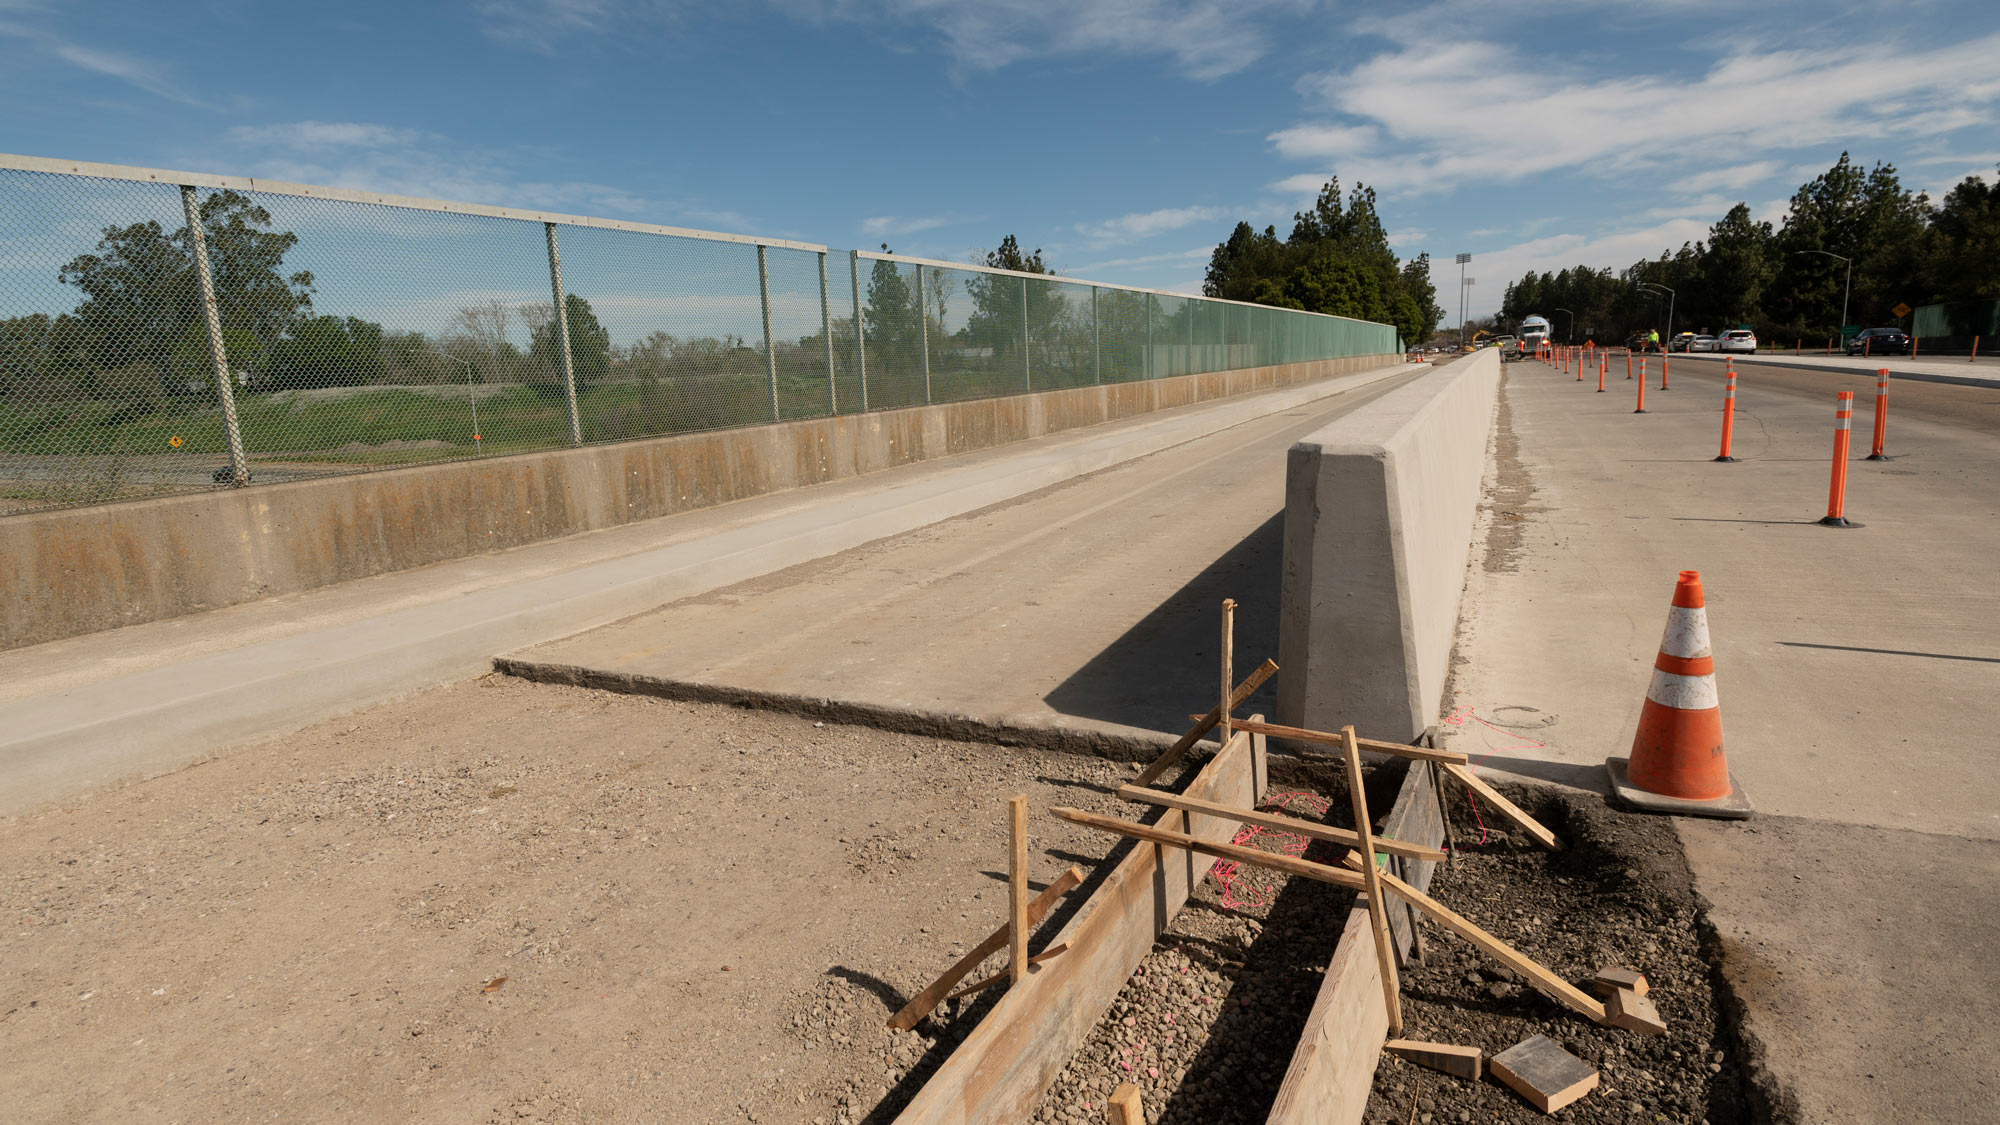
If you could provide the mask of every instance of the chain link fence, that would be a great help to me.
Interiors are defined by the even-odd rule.
[[[0,156],[0,514],[1021,393],[1398,351],[1394,327],[1314,314],[772,240],[213,176]]]

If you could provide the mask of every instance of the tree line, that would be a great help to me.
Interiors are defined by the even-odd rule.
[[[1429,338],[1445,312],[1437,306],[1428,253],[1401,263],[1394,254],[1377,210],[1375,190],[1358,183],[1343,202],[1337,176],[1323,186],[1311,211],[1295,213],[1291,232],[1281,241],[1273,224],[1258,232],[1247,222],[1239,222],[1226,240],[1214,247],[1202,287],[1208,296],[1393,324],[1404,341],[1412,343]]]
[[[1799,186],[1781,223],[1754,220],[1748,204],[1739,202],[1700,239],[1617,271],[1580,266],[1548,273],[1530,272],[1507,286],[1495,326],[1509,330],[1530,314],[1550,318],[1560,339],[1614,341],[1637,329],[1668,330],[1669,301],[1640,289],[1642,281],[1672,290],[1673,329],[1717,332],[1747,324],[1767,343],[1825,339],[1839,335],[1844,300],[1847,325],[1864,327],[1896,324],[1896,306],[2000,298],[2000,186],[1971,175],[1936,201],[1903,185],[1894,166],[1882,162],[1864,170],[1845,151],[1828,171]]]

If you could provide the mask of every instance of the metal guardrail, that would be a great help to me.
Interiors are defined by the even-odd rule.
[[[247,178],[0,155],[0,514],[1068,387],[1397,351],[1393,326],[1123,286],[748,236]]]

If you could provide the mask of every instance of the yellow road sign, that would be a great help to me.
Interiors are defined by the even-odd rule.
[[[1900,303],[1891,310],[1893,315],[1900,318],[1909,314],[1913,309],[1905,303]]]

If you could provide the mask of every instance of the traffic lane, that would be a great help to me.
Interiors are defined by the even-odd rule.
[[[1892,426],[1900,415],[1965,428],[2000,438],[2000,389],[1895,379],[1892,371],[1889,418]],[[1738,388],[1752,387],[1800,397],[1826,400],[1830,412],[1834,395],[1843,389],[1855,393],[1858,430],[1866,433],[1876,389],[1875,377],[1865,374],[1738,365]],[[1719,408],[1724,371],[1720,355],[1674,355],[1669,370],[1669,387],[1686,385],[1686,381],[1713,391]],[[1657,389],[1659,356],[1648,356],[1649,395]],[[1611,380],[1623,383],[1622,358],[1613,356]]]

